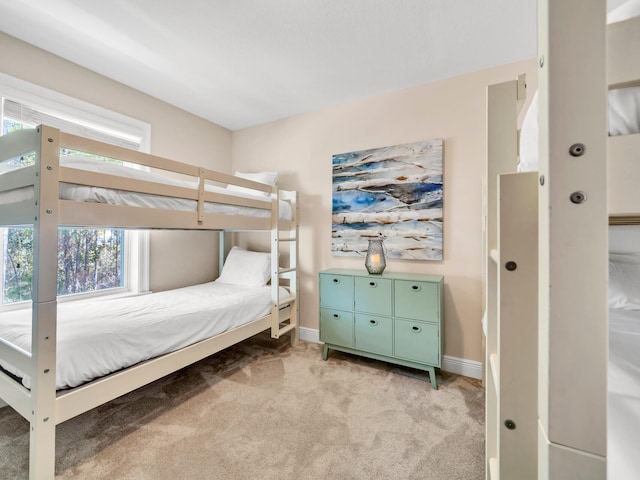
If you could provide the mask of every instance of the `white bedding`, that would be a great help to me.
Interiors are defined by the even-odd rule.
[[[619,480],[636,479],[640,470],[640,457],[637,452],[640,433],[640,310],[632,310],[610,309],[609,315],[608,420],[608,439],[607,452],[608,478]]]
[[[612,136],[634,134],[640,133],[640,86],[609,91],[609,134]],[[530,171],[537,171],[539,167],[538,148],[539,131],[538,126],[538,93],[535,92],[532,102],[524,117],[520,139],[520,161],[517,170],[521,172]]]
[[[640,87],[634,87],[622,88],[609,91],[608,100],[608,111],[609,135],[613,136],[635,134],[640,133]],[[538,92],[535,93],[530,106],[525,115],[520,136],[520,161],[518,165],[518,171],[522,172],[529,171],[535,171],[539,170],[538,149]],[[607,20],[609,24],[626,20],[640,16],[640,0],[628,0],[607,14]]]
[[[270,313],[271,297],[271,287],[241,287],[212,282],[204,284],[142,296],[88,301],[66,302],[58,304],[56,389],[60,389],[77,386],[94,379],[157,356],[174,351],[264,316]],[[0,337],[31,352],[31,309],[2,313],[0,320]],[[29,388],[31,384],[30,379],[10,365],[0,362],[2,367],[16,376],[23,378],[22,383]],[[281,299],[288,294],[282,287],[280,291]]]
[[[60,199],[82,202],[103,203],[162,209],[195,211],[197,202],[190,200],[97,187],[60,183],[59,188]],[[60,161],[61,166],[141,180],[151,181],[163,184],[197,189],[197,182],[179,180],[155,173],[81,157],[69,156],[61,156]],[[269,217],[271,210],[207,202],[204,210],[208,213],[218,213],[232,215],[242,215],[258,217]],[[34,191],[32,186],[3,192],[0,196],[0,205],[29,200],[34,198]],[[208,184],[205,191],[245,198],[255,199],[264,201],[266,197],[258,192],[254,194]],[[279,201],[279,218],[284,219],[291,219],[292,212],[289,202]]]

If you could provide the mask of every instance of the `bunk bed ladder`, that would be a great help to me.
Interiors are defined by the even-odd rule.
[[[272,298],[272,315],[271,334],[272,338],[278,338],[283,335],[290,332],[292,345],[296,345],[298,338],[297,330],[299,313],[298,276],[297,264],[298,252],[298,205],[297,192],[282,191],[276,188],[272,194],[273,212],[277,212],[280,198],[290,203],[292,211],[292,217],[289,230],[282,232],[279,227],[279,215],[272,215],[271,228],[271,255],[273,260],[271,276]],[[288,267],[280,268],[279,261],[280,248],[283,243],[288,245]],[[290,293],[286,298],[280,298],[279,291],[281,279],[285,279]],[[290,312],[288,321],[281,321],[281,308],[288,305]]]
[[[526,76],[520,75],[518,79],[488,86],[487,93],[487,177],[484,184],[485,194],[484,211],[485,223],[484,240],[485,258],[483,262],[486,324],[485,363],[486,400],[485,439],[486,479],[513,478],[520,480],[532,480],[537,478],[537,230],[537,194],[538,180],[536,172],[516,173],[519,153],[517,119],[526,97]]]

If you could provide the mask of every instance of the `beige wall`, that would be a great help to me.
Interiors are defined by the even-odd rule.
[[[520,73],[528,73],[531,92],[535,88],[536,62],[532,59],[513,64],[386,94],[234,132],[233,137],[233,168],[242,171],[279,170],[282,188],[300,191],[300,212],[301,322],[304,327],[318,329],[318,272],[331,267],[364,268],[361,259],[332,256],[330,251],[331,233],[331,159],[333,154],[435,138],[444,138],[445,199],[444,204],[444,262],[389,261],[387,269],[391,271],[442,274],[445,278],[445,355],[482,362],[481,304],[482,256],[481,180],[486,166],[485,115],[485,93],[487,85],[513,79]]]
[[[152,127],[151,150],[156,154],[227,172],[233,169],[251,171],[273,169],[279,171],[281,188],[298,189],[301,200],[300,253],[302,326],[318,329],[317,275],[319,271],[331,267],[363,268],[361,260],[334,256],[330,254],[331,210],[331,158],[333,154],[440,137],[445,141],[445,199],[444,262],[389,261],[388,270],[441,274],[445,276],[445,355],[481,362],[481,270],[482,266],[481,181],[485,166],[485,89],[488,84],[508,80],[523,72],[529,75],[530,92],[535,88],[536,64],[533,59],[370,98],[234,132],[225,129],[4,34],[0,33],[0,72],[7,74],[149,123]],[[210,280],[217,274],[217,234],[205,232],[151,232],[151,289],[160,290]]]
[[[151,150],[154,154],[199,165],[224,172],[229,172],[231,163],[231,132],[225,129],[121,84],[4,34],[0,32],[0,72],[146,122],[151,125]],[[151,233],[151,245],[150,286],[152,290],[161,290],[211,280],[217,275],[217,234],[208,232],[174,232],[159,231]]]

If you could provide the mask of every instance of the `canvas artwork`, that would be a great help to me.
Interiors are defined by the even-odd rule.
[[[406,144],[333,155],[332,254],[343,256],[366,256],[369,239],[383,237],[387,259],[443,260],[443,143],[442,138]]]

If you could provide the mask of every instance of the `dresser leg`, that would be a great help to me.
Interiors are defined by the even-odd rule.
[[[324,344],[322,352],[322,357],[325,362],[328,358],[329,347],[325,344]]]
[[[431,382],[432,388],[438,390],[436,377],[435,373],[435,369],[434,367],[430,367],[428,371],[429,373],[429,377]]]

